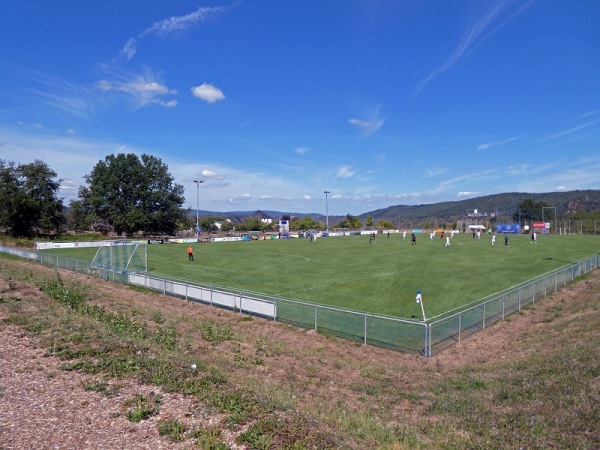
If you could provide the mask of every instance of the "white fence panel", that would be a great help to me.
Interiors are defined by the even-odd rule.
[[[237,309],[239,306],[237,302],[237,296],[230,294],[222,292],[216,291],[212,291],[211,303],[217,305],[225,307],[232,309]]]
[[[250,312],[259,315],[272,318],[274,319],[276,316],[276,311],[275,302],[267,302],[263,300],[247,297],[242,296],[240,299],[240,311]]]
[[[187,297],[189,295],[188,292],[188,284],[184,283],[174,282],[172,284],[172,289],[171,293],[175,295],[183,297]]]

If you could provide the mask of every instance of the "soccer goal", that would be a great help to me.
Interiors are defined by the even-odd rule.
[[[99,247],[90,266],[91,268],[100,269],[106,271],[121,273],[144,272],[148,272],[147,261],[147,243],[134,242],[130,241],[108,241]]]

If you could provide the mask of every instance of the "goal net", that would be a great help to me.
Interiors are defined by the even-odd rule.
[[[90,266],[92,268],[101,269],[107,271],[120,273],[141,272],[147,272],[147,243],[143,243],[127,241],[108,241],[99,247]]]

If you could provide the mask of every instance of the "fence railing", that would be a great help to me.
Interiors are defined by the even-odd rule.
[[[599,267],[600,254],[579,261],[522,284],[476,305],[437,320],[427,323],[313,304],[261,294],[196,283],[168,277],[151,276],[146,273],[122,273],[90,267],[90,262],[42,252],[31,252],[0,246],[0,251],[35,260],[58,269],[66,269],[78,273],[111,281],[139,286],[173,296],[271,319],[362,343],[404,352],[420,354],[429,357],[473,334],[540,299],[558,290],[575,279]]]

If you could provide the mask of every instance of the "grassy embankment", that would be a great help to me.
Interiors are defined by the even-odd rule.
[[[298,449],[307,448],[390,449],[413,448],[598,448],[600,424],[600,273],[594,271],[573,285],[431,359],[404,355],[323,336],[307,336],[303,330],[189,303],[65,273],[58,276],[51,269],[0,254],[0,312],[4,318],[0,327],[19,326],[36,338],[49,354],[62,359],[62,370],[94,374],[96,381],[81,387],[109,396],[119,389],[119,381],[126,378],[168,392],[179,392],[225,417],[216,428],[196,428],[182,419],[160,421],[157,430],[165,439],[184,440],[193,448],[227,449],[221,431],[226,428],[237,430],[237,442],[253,449],[280,448]],[[160,402],[141,397],[129,399],[125,407],[130,421],[143,420],[160,409]]]

